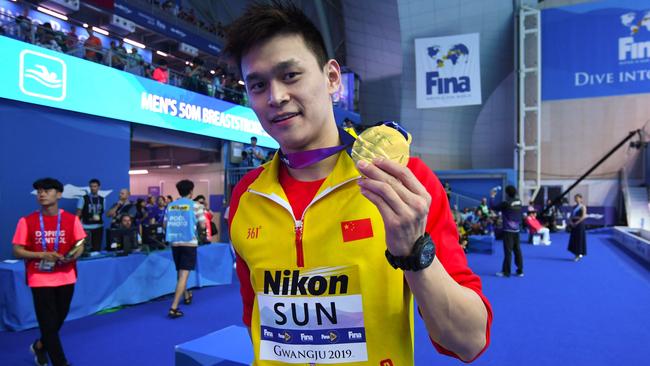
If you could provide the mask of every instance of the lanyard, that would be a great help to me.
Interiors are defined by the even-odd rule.
[[[289,167],[295,169],[301,169],[307,167],[323,160],[343,150],[350,148],[355,140],[351,135],[339,128],[339,135],[342,142],[342,145],[332,147],[322,148],[311,150],[285,154],[280,149],[278,152],[280,160]]]
[[[93,199],[93,195],[90,193],[88,194],[89,204],[89,212],[93,214],[97,214],[97,203],[99,203],[99,201],[98,199],[96,204]],[[98,198],[97,196],[96,198]]]
[[[44,224],[42,211],[39,211],[39,217],[41,232],[41,236],[42,246],[43,252],[47,252],[47,248],[46,235]],[[54,252],[58,252],[60,235],[61,214],[61,210],[59,210],[57,218],[57,222],[56,233],[54,244]]]

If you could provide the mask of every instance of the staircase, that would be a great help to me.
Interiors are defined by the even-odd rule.
[[[650,229],[650,211],[648,191],[647,187],[641,186],[636,186],[628,181],[625,169],[622,169],[621,180],[621,185],[627,218],[628,227],[633,228]]]

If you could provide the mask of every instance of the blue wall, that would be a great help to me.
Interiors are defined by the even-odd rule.
[[[443,184],[447,182],[450,184],[452,192],[472,199],[474,200],[458,199],[458,205],[461,210],[466,207],[476,207],[478,203],[473,200],[479,201],[484,197],[489,198],[489,194],[491,189],[497,186],[501,186],[502,190],[498,192],[496,199],[498,203],[502,198],[503,189],[508,185],[515,185],[516,173],[513,169],[486,169],[484,170],[447,170],[435,172],[439,179]],[[451,206],[456,203],[452,196]]]
[[[70,184],[79,187],[86,187],[89,179],[98,178],[102,183],[101,190],[113,190],[107,197],[107,206],[117,200],[119,189],[129,186],[130,146],[130,127],[129,123],[8,100],[0,98],[0,172],[0,200],[3,208],[0,217],[0,259],[11,258],[11,241],[18,219],[38,208],[35,196],[31,194],[33,181],[41,177],[50,176],[57,178],[65,185]],[[67,211],[75,212],[77,199],[62,198],[59,205]]]

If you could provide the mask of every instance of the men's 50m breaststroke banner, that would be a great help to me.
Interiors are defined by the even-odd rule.
[[[650,93],[650,2],[633,0],[610,0],[565,7],[542,10],[542,100],[550,100],[585,98],[644,93]]]
[[[481,104],[480,56],[479,39],[478,33],[460,35],[415,39],[416,81],[416,106],[418,109]]]
[[[131,74],[99,64],[12,39],[0,35],[0,97],[55,108],[207,136],[233,141],[248,142],[251,136],[257,137],[259,145],[277,149],[277,144],[264,130],[252,109]]]

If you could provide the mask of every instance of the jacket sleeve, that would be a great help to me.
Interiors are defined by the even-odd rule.
[[[480,356],[488,347],[490,340],[490,330],[493,316],[491,306],[482,291],[481,279],[469,268],[465,255],[459,244],[457,229],[450,209],[445,190],[433,172],[419,159],[411,157],[408,167],[423,185],[431,196],[431,204],[427,221],[426,230],[430,235],[436,247],[436,255],[448,274],[460,285],[470,289],[477,293],[485,305],[487,313],[486,334],[486,343],[484,348],[476,357]],[[433,344],[440,353],[460,359],[457,355],[431,340]]]
[[[245,259],[241,257],[237,251],[237,243],[233,241],[231,228],[238,209],[240,200],[242,196],[263,170],[262,166],[246,174],[234,188],[231,197],[229,208],[228,227],[230,235],[230,239],[236,253],[236,272],[240,285],[240,294],[242,299],[243,311],[243,320],[244,324],[250,327],[255,294],[250,279],[250,271]]]

